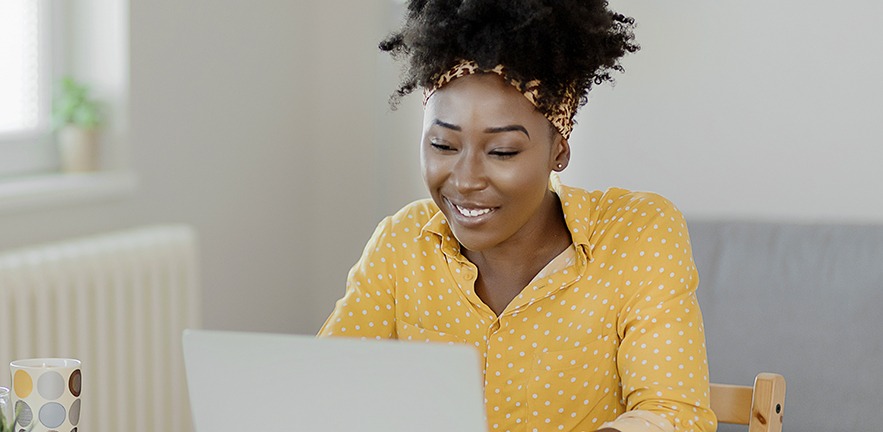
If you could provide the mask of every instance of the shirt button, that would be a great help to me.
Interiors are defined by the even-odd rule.
[[[472,273],[466,273],[464,277],[467,281],[469,281],[473,280],[474,276]]]

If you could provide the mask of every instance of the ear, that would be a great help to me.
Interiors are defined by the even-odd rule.
[[[551,169],[558,172],[563,171],[568,166],[570,159],[570,148],[568,140],[559,134],[557,133],[552,145],[551,164]]]

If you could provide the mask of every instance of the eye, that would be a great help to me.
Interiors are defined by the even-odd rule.
[[[518,151],[510,150],[494,150],[490,152],[491,155],[501,159],[507,159],[513,157],[519,153]]]
[[[437,150],[443,152],[448,152],[455,151],[455,149],[449,145],[444,143],[436,142],[430,142],[431,147],[432,147]]]

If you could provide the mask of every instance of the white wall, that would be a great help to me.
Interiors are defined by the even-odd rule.
[[[781,0],[776,2],[612,0],[612,7],[639,20],[637,35],[643,50],[622,61],[628,72],[617,77],[617,86],[597,88],[581,113],[572,140],[575,161],[564,178],[583,187],[602,188],[613,185],[660,192],[674,200],[689,218],[721,217],[786,220],[883,221],[883,121],[883,34],[876,22],[883,13],[883,4],[865,0],[847,0],[840,2]]]
[[[378,61],[376,44],[389,26],[388,0],[333,2],[274,0],[243,2],[231,0],[157,0],[130,3],[130,108],[130,159],[141,183],[133,196],[118,200],[0,216],[0,250],[154,223],[182,222],[194,225],[200,235],[205,325],[212,328],[314,333],[343,292],[345,276],[380,217],[410,198],[395,198],[384,192],[388,183],[395,181],[381,157],[398,146],[396,134],[382,131],[408,115],[388,112],[384,95],[393,87],[377,89],[378,71],[392,66]],[[379,135],[385,138],[383,149],[373,146]],[[393,189],[400,195],[409,188],[399,184]]]
[[[324,2],[281,0],[243,2],[232,0],[156,0],[130,2],[130,159],[141,180],[136,194],[121,200],[0,216],[0,250],[151,223],[180,222],[194,224],[201,238],[206,327],[308,333],[315,332],[343,291],[346,273],[380,218],[424,193],[416,159],[421,115],[418,96],[407,99],[398,112],[389,112],[385,99],[396,83],[396,67],[376,50],[376,43],[391,27],[391,0]],[[613,5],[639,19],[642,51],[624,61],[629,73],[618,77],[618,86],[597,88],[573,136],[574,159],[564,178],[588,189],[614,185],[658,191],[672,198],[691,217],[811,218],[883,221],[883,174],[873,168],[883,159],[881,126],[875,121],[881,112],[881,31],[869,21],[883,13],[877,3],[848,0],[832,7],[794,0],[760,5],[731,2],[617,0]]]

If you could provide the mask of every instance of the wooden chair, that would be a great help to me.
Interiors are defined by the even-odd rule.
[[[747,425],[749,432],[781,432],[783,419],[786,384],[783,375],[769,373],[761,373],[756,376],[754,386],[744,386],[720,384],[711,384],[711,408],[720,423]]]

